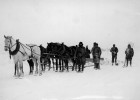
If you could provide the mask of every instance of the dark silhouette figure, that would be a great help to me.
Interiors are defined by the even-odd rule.
[[[84,70],[84,66],[86,62],[86,51],[85,47],[84,47],[82,42],[79,42],[79,44],[77,50],[77,54],[76,52],[77,57],[78,71],[79,72],[83,72]]]
[[[89,49],[88,50],[88,46],[86,46],[86,58],[90,58],[90,53],[91,53]]]
[[[126,50],[125,49],[126,59],[125,57],[126,61],[126,66],[128,66],[128,62],[130,61],[130,67],[132,64],[132,59],[134,55],[134,51],[130,44],[128,44],[128,46]]]
[[[55,58],[56,66],[56,73],[59,69],[59,71],[63,72],[65,68],[66,68],[68,72],[68,65],[69,53],[70,49],[69,51],[68,48],[64,43],[56,43],[50,42],[52,43],[48,43],[47,50],[47,52],[53,55],[52,57],[50,54],[50,58],[51,56],[54,60]]]
[[[100,59],[101,55],[102,51],[101,53],[101,49],[102,48],[98,47],[98,43],[95,42],[93,47],[91,51],[93,56],[94,68],[96,69],[100,69]]]
[[[45,53],[47,53],[47,49],[45,48],[41,45],[39,46],[41,51],[41,55],[40,59],[42,71],[45,72],[47,64],[48,62],[49,66],[49,70],[48,68],[49,71],[51,67],[50,64],[50,60],[48,59],[48,55]]]
[[[115,45],[114,43],[113,46],[110,50],[110,51],[112,54],[112,66],[114,63],[114,61],[116,66],[117,64],[117,57],[118,49]]]
[[[75,71],[78,69],[77,68],[77,57],[76,53],[77,55],[77,50],[78,46],[77,45],[75,46],[71,46],[69,47],[71,51],[70,57],[73,64],[72,67],[72,71],[76,70]]]

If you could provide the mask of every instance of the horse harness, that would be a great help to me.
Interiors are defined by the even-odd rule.
[[[17,38],[16,43],[13,46],[10,38],[10,43],[12,46],[11,47],[10,46],[8,47],[9,48],[9,55],[10,55],[10,59],[11,59],[11,55],[16,55],[18,52],[20,48],[19,40]],[[16,45],[16,49],[14,51],[11,51],[11,48]],[[17,45],[16,44],[17,44]]]
[[[25,44],[30,47],[31,51],[31,55],[30,58],[33,58],[33,47],[37,45],[31,45]]]
[[[11,60],[11,55],[15,55],[19,52],[23,55],[24,55],[27,54],[25,50],[23,46],[25,46],[19,42],[19,39],[17,39],[15,44],[13,46],[12,43],[10,38],[10,43],[12,46],[10,47],[9,45],[8,49],[9,47],[9,52],[10,58]],[[33,58],[33,47],[36,45],[32,45],[32,46],[25,44],[30,47],[31,52],[31,56],[28,58]],[[25,54],[21,51],[20,52],[20,47],[21,45],[24,50],[25,52]],[[16,49],[13,51],[11,51],[11,48],[16,45]],[[27,48],[27,47],[26,46],[26,48]]]

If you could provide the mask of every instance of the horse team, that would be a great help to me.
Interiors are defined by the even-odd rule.
[[[17,40],[13,39],[12,36],[4,36],[5,40],[5,51],[9,51],[9,55],[13,57],[15,66],[15,71],[14,76],[19,77],[23,76],[24,75],[23,68],[23,61],[27,60],[29,64],[30,68],[30,70],[29,74],[33,74],[33,73],[35,69],[35,75],[39,74],[41,76],[43,71],[44,73],[48,65],[48,69],[49,71],[52,67],[53,69],[53,70],[57,72],[58,71],[63,72],[64,70],[69,71],[71,67],[71,69],[72,71],[83,72],[85,67],[86,59],[86,58],[90,58],[90,53],[92,53],[93,57],[94,67],[96,69],[100,69],[100,62],[101,52],[102,54],[100,47],[98,47],[98,43],[94,43],[94,45],[91,51],[88,49],[88,45],[86,48],[84,47],[82,42],[79,42],[79,44],[74,46],[68,46],[63,43],[55,43],[53,42],[47,43],[47,47],[45,49],[42,45],[38,46],[33,44],[23,44]],[[134,51],[131,49],[130,51],[131,46],[129,45],[128,49],[126,51],[126,61],[128,66],[128,62],[129,60],[131,65],[133,55],[134,55]],[[114,56],[116,57],[112,56],[112,65],[114,62],[114,58],[116,63],[117,56],[116,55]],[[111,49],[112,54],[113,56],[114,55],[113,52],[114,54],[115,49]],[[70,60],[72,63],[72,65],[70,67],[69,65]],[[36,66],[34,69],[34,65]],[[133,51],[133,54],[132,53]]]
[[[70,59],[73,64],[72,67],[72,71],[75,70],[79,72],[80,72],[84,71],[84,67],[86,60],[86,56],[88,55],[89,57],[90,53],[91,52],[87,52],[91,50],[87,50],[89,49],[84,47],[82,42],[81,41],[77,47],[77,45],[75,46],[69,46],[69,47],[67,46],[63,43],[56,43],[50,42],[52,43],[48,43],[47,47],[45,48],[41,45],[39,46],[41,50],[41,61],[42,69],[44,72],[46,68],[46,64],[48,64],[49,68],[48,70],[50,70],[51,66],[51,61],[53,65],[53,70],[57,71],[55,72],[59,71],[63,72],[65,70],[69,71],[70,66],[69,65],[69,64]]]

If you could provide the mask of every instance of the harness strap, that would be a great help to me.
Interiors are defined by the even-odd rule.
[[[31,51],[31,55],[30,58],[33,58],[33,47],[37,45],[31,45],[25,44],[30,47]]]
[[[18,52],[20,48],[19,40],[16,40],[16,45],[17,43],[16,48],[14,51],[11,51],[11,48],[9,48],[9,52],[10,58],[11,60],[11,55],[16,55]]]

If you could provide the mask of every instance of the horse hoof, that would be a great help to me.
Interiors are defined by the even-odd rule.
[[[35,74],[38,74],[38,72],[35,72]]]
[[[24,77],[24,74],[21,74],[20,77]]]
[[[30,75],[34,74],[30,72],[29,75]]]
[[[13,75],[13,77],[16,77],[18,75]]]

